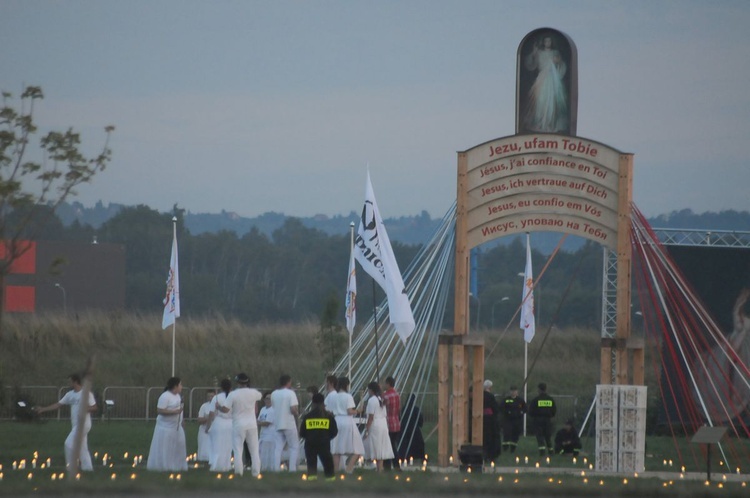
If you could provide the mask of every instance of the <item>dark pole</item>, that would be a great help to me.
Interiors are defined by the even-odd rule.
[[[711,443],[707,444],[707,481],[711,481]]]
[[[376,365],[376,381],[380,384],[379,369],[379,352],[378,329],[377,311],[376,298],[376,283],[374,279],[372,279],[373,295],[373,313],[374,321],[375,343]]]

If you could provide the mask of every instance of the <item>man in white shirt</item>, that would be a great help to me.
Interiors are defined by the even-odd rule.
[[[246,441],[250,452],[252,475],[257,476],[260,472],[260,460],[257,423],[258,403],[262,397],[261,393],[257,390],[249,387],[249,378],[245,373],[241,373],[236,376],[237,388],[228,395],[223,406],[219,405],[218,409],[225,413],[231,411],[232,417],[234,465],[235,474],[242,476],[244,468],[243,461],[243,451]]]
[[[281,465],[281,455],[285,444],[289,446],[289,471],[294,472],[297,470],[297,465],[299,450],[299,436],[297,426],[297,418],[299,414],[298,401],[296,394],[291,388],[291,377],[285,374],[280,377],[279,388],[274,391],[271,395],[272,408],[274,408],[276,432],[277,437],[274,458],[274,465],[276,470],[279,470]]]
[[[73,469],[75,463],[73,452],[76,438],[79,434],[79,415],[82,402],[82,385],[80,376],[72,373],[69,377],[71,388],[58,402],[45,407],[36,407],[35,410],[37,414],[58,409],[64,405],[70,405],[72,429],[65,441],[64,448],[65,448],[66,466],[69,469]],[[93,471],[93,466],[87,443],[87,435],[91,428],[91,420],[90,413],[96,412],[97,408],[96,402],[93,395],[90,391],[88,394],[88,402],[83,405],[86,412],[83,425],[80,429],[81,433],[80,464],[80,469],[84,471]]]

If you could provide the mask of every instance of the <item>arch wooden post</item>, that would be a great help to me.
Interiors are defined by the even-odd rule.
[[[484,344],[482,338],[469,336],[469,256],[467,224],[466,220],[467,208],[466,180],[467,174],[467,153],[458,152],[458,163],[455,269],[454,329],[452,334],[440,335],[438,347],[438,395],[439,399],[438,428],[438,465],[445,466],[449,464],[452,455],[454,464],[458,464],[460,446],[469,442],[469,424],[471,424],[471,444],[481,445],[483,440],[482,411],[483,407],[482,385],[484,378]],[[469,385],[475,395],[469,397],[468,393]],[[452,362],[452,379],[448,376]],[[472,416],[469,421],[469,410]]]

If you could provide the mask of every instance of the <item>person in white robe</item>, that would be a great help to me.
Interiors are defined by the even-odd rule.
[[[168,380],[166,388],[157,401],[157,418],[147,462],[147,469],[151,471],[187,471],[187,460],[186,441],[183,426],[183,411],[184,405],[180,395],[183,387],[180,378],[173,377]]]
[[[70,406],[70,413],[72,429],[66,439],[64,444],[66,463],[66,468],[70,468],[74,462],[73,454],[76,437],[81,434],[82,438],[79,458],[80,470],[87,471],[93,471],[93,466],[87,443],[87,436],[91,428],[91,420],[90,413],[97,411],[97,405],[93,393],[88,392],[88,401],[84,406],[86,413],[83,425],[79,427],[79,415],[82,402],[82,385],[80,376],[72,373],[69,377],[71,388],[58,402],[45,407],[39,407],[35,408],[36,413],[39,414],[49,411],[56,410],[65,405]]]
[[[260,427],[259,442],[259,447],[261,471],[274,471],[274,457],[276,441],[276,429],[274,424],[275,416],[274,410],[271,404],[270,392],[265,392],[262,399],[264,405],[258,416],[258,426]]]
[[[249,387],[249,378],[245,373],[241,373],[236,376],[237,388],[228,395],[225,403],[217,409],[221,411],[231,411],[232,417],[234,468],[235,475],[242,476],[244,468],[243,459],[244,448],[246,443],[250,454],[252,475],[257,477],[260,472],[260,460],[257,424],[258,404],[262,397],[261,393],[256,389]]]
[[[347,473],[352,473],[357,462],[364,453],[364,448],[362,439],[353,416],[357,413],[354,397],[348,392],[349,386],[349,379],[345,377],[340,377],[337,383],[338,394],[332,399],[332,407],[338,429],[338,436],[333,440],[332,451],[334,459],[334,468],[338,471],[343,464]]]
[[[228,379],[223,379],[220,383],[220,391],[214,398],[214,413],[209,430],[212,446],[212,459],[210,463],[210,471],[215,472],[227,472],[232,470],[232,448],[233,442],[232,415],[230,410],[226,411],[219,410],[219,406],[225,406],[227,397],[231,391],[231,381]]]
[[[199,409],[197,421],[199,425],[197,439],[197,461],[201,461],[206,462],[210,461],[211,449],[211,443],[209,434],[207,430],[213,405],[212,401],[215,394],[212,390],[206,393],[206,402],[203,403]]]
[[[373,381],[368,386],[368,390],[369,398],[366,407],[367,421],[364,436],[370,442],[370,457],[376,461],[377,471],[379,472],[383,470],[383,460],[393,459],[394,455],[388,431],[387,418],[387,410],[383,401],[381,389],[378,383]]]

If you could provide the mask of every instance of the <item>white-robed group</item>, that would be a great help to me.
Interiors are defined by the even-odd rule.
[[[207,393],[208,399],[199,410],[198,459],[209,462],[210,470],[216,472],[233,472],[243,476],[244,467],[243,452],[246,444],[250,454],[252,475],[256,476],[262,471],[282,471],[281,456],[288,452],[289,471],[296,471],[299,451],[299,434],[297,429],[299,404],[296,394],[291,388],[291,377],[283,375],[276,390],[265,395],[249,386],[249,378],[244,374],[237,374],[237,388],[232,391],[229,379],[222,380],[219,394]],[[354,398],[349,392],[349,380],[345,377],[328,376],[327,381],[328,393],[325,399],[325,408],[335,416],[339,434],[331,441],[331,451],[336,469],[351,473],[362,456],[375,460],[380,471],[383,460],[394,458],[388,431],[386,406],[383,402],[379,385],[375,381],[368,385],[369,398],[366,404],[366,425],[363,442],[355,417],[358,413]],[[187,471],[187,455],[183,422],[182,384],[179,378],[172,377],[157,402],[157,419],[147,463],[148,470],[161,471]],[[262,400],[264,406],[260,409],[259,405]]]

